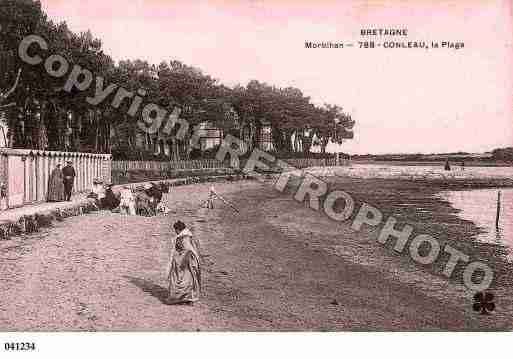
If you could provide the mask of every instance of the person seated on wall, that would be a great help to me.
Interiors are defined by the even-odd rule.
[[[164,191],[163,190],[161,185],[159,184],[152,183],[152,188],[154,196],[154,197],[157,201],[157,203],[160,203],[162,199]]]
[[[102,204],[103,200],[105,197],[105,188],[102,180],[97,179],[93,179],[93,185],[91,191],[88,195],[87,198],[92,198],[95,200],[95,204],[98,208],[102,208]]]
[[[120,202],[119,206],[121,214],[136,215],[135,197],[131,189],[128,185],[124,185],[120,192]]]
[[[105,196],[101,202],[101,207],[112,211],[118,207],[120,203],[120,200],[113,191],[112,189],[113,183],[109,183],[105,185]]]
[[[162,182],[159,185],[160,189],[162,193],[169,193],[169,187],[170,187],[168,183]]]
[[[152,183],[145,185],[145,190],[147,194],[147,195],[151,197],[151,206],[152,210],[156,215],[157,211],[157,207],[161,201],[162,199],[163,194],[159,186],[153,183]]]
[[[149,196],[146,191],[146,185],[144,186],[138,186],[136,189],[136,195],[135,193],[136,201],[136,214],[146,216],[150,216],[154,215],[152,208],[151,202],[153,198]]]

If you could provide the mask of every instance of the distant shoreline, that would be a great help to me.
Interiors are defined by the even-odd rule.
[[[445,161],[419,161],[397,160],[381,160],[351,159],[351,163],[356,164],[370,164],[385,165],[408,166],[438,166],[442,168],[445,164]],[[497,161],[491,161],[475,160],[471,161],[464,160],[465,167],[513,167],[513,162]],[[460,160],[449,160],[451,167],[460,168],[462,161]]]
[[[348,166],[318,167],[312,167],[305,169],[290,171],[289,174],[295,176],[302,176],[306,173],[321,178],[339,178],[356,179],[360,181],[385,180],[400,180],[427,186],[437,186],[441,188],[454,190],[463,189],[494,188],[504,187],[513,188],[513,168],[509,167],[487,166],[475,166],[464,170],[454,165],[450,171],[445,171],[443,167],[431,168],[427,165],[422,166],[418,165],[401,166],[400,164],[390,165],[386,163],[371,163],[353,162]]]

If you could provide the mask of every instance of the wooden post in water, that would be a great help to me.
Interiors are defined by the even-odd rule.
[[[501,191],[498,191],[497,205],[496,218],[496,222],[495,222],[497,230],[499,227],[500,209],[501,199]]]

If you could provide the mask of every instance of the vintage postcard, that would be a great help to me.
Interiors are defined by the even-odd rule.
[[[513,3],[509,0],[323,0],[231,1],[119,0],[0,0],[0,331],[5,332],[262,332],[512,331],[513,325]],[[3,341],[1,351],[37,351],[37,342]]]

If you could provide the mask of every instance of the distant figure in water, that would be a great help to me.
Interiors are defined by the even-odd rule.
[[[167,300],[167,304],[191,304],[199,300],[201,289],[201,272],[199,260],[199,243],[193,237],[191,232],[182,221],[177,221],[173,226],[177,236],[171,241],[169,263],[168,261],[167,272],[169,283],[169,291]]]
[[[64,201],[65,197],[64,192],[64,188],[63,175],[60,164],[57,164],[55,169],[53,169],[49,178],[48,186],[47,201],[52,202]]]
[[[445,163],[444,169],[447,171],[450,171],[451,170],[448,158]]]

